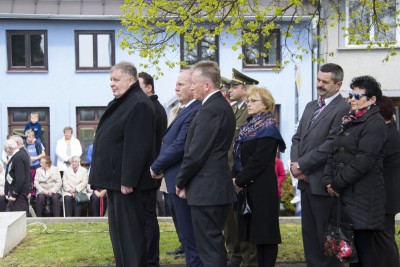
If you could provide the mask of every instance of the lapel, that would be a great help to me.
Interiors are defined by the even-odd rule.
[[[200,101],[196,101],[198,100],[195,101],[187,107],[182,110],[175,118],[170,124],[166,130],[164,134],[164,137],[169,130],[174,124],[177,120],[179,118],[183,116],[187,116],[185,114],[189,112],[191,112],[189,111],[195,107],[200,104],[201,105]]]
[[[311,125],[311,120],[314,112],[318,105],[318,101],[316,99],[312,106],[312,109],[309,110],[310,112],[307,117],[307,122],[308,128],[306,134],[307,134],[321,121],[334,109],[338,102],[339,101],[340,101],[342,97],[340,94],[332,100],[321,112],[312,124]]]

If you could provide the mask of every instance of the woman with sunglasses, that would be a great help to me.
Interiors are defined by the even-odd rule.
[[[387,138],[387,128],[383,119],[379,112],[379,104],[382,97],[381,85],[372,76],[361,76],[353,79],[350,86],[352,91],[349,95],[349,102],[351,106],[349,114],[342,118],[341,128],[334,142],[333,150],[325,167],[323,181],[330,196],[341,197],[337,200],[342,202],[344,216],[352,225],[354,232],[354,240],[359,262],[350,264],[350,267],[373,267],[380,266],[380,262],[375,245],[375,234],[383,228],[384,216],[385,192],[383,176],[383,163],[384,151]]]
[[[246,186],[252,207],[252,214],[238,215],[238,239],[243,242],[248,242],[256,244],[258,257],[258,267],[274,267],[278,251],[278,245],[281,241],[279,226],[279,206],[278,187],[275,170],[275,157],[278,146],[282,153],[285,149],[285,144],[277,128],[273,114],[275,107],[275,103],[271,94],[266,88],[253,86],[248,88],[247,93],[247,106],[249,117],[246,122],[240,127],[240,131],[234,146],[234,154],[233,181],[236,192],[242,191]]]

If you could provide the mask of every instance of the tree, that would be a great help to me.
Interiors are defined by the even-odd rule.
[[[314,40],[320,42],[326,38],[327,28],[340,25],[343,32],[349,44],[363,44],[369,49],[375,46],[388,48],[388,54],[384,60],[388,60],[390,56],[396,55],[394,49],[396,44],[395,35],[398,24],[396,18],[398,14],[395,0],[303,0],[125,0],[122,9],[124,14],[121,18],[122,25],[126,28],[118,33],[122,38],[121,47],[132,53],[138,52],[141,57],[148,60],[149,64],[142,64],[143,69],[155,66],[158,73],[162,75],[161,68],[156,65],[163,59],[166,65],[172,68],[178,65],[185,65],[185,62],[167,59],[169,54],[177,51],[179,44],[177,36],[182,35],[190,50],[207,37],[213,38],[222,34],[229,34],[235,38],[235,42],[231,48],[236,50],[244,45],[249,45],[257,41],[261,34],[268,37],[276,28],[280,28],[282,37],[281,46],[287,54],[284,61],[279,62],[278,69],[290,62],[302,60],[304,54],[312,53],[313,60],[321,61],[321,50],[314,53],[312,49]],[[289,48],[288,41],[294,42],[297,49]],[[271,44],[266,37],[265,48],[271,48]],[[210,42],[209,49],[215,49],[215,45]],[[243,59],[242,52],[238,58]]]

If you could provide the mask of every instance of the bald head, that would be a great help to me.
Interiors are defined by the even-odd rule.
[[[184,105],[191,101],[194,98],[192,90],[190,89],[191,85],[192,70],[183,70],[178,76],[175,89],[178,100],[181,105]]]

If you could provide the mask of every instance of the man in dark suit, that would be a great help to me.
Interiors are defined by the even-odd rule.
[[[163,173],[166,180],[167,189],[174,206],[177,219],[177,224],[178,230],[184,241],[184,247],[186,262],[186,266],[197,267],[202,266],[197,250],[191,220],[191,212],[186,200],[178,197],[175,190],[175,179],[178,173],[183,159],[184,151],[184,146],[188,129],[190,124],[197,113],[201,105],[200,101],[193,99],[193,93],[190,89],[191,81],[191,70],[185,70],[178,76],[176,88],[180,111],[167,129],[162,140],[161,152],[156,160],[151,167],[151,172],[154,178]]]
[[[161,194],[162,193],[158,190],[161,184],[160,180],[157,183],[157,187],[152,190],[147,190],[146,194],[142,193],[146,211],[145,224],[146,232],[145,230],[146,237],[147,259],[147,267],[156,266],[154,267],[160,266],[159,249],[159,243],[160,235],[158,222],[156,208],[157,193]],[[139,72],[139,83],[141,88],[150,99],[154,106],[156,118],[155,139],[155,156],[157,157],[159,154],[163,135],[167,127],[167,116],[164,108],[158,100],[158,96],[155,95],[154,80],[152,76],[145,72]]]
[[[329,63],[322,66],[318,72],[317,81],[317,92],[320,99],[309,102],[306,106],[296,132],[292,139],[291,156],[291,171],[294,176],[299,179],[298,187],[301,191],[302,219],[302,231],[305,256],[308,267],[343,266],[336,258],[325,256],[321,249],[324,222],[328,220],[330,209],[330,199],[324,186],[321,181],[328,156],[332,151],[333,141],[340,127],[342,117],[348,112],[350,107],[344,100],[339,92],[343,78],[343,69],[338,65]]]
[[[6,179],[5,189],[5,193],[8,197],[8,203],[6,211],[26,211],[28,216],[29,211],[28,196],[31,190],[30,162],[31,164],[30,158],[22,146],[20,149],[16,141],[13,137],[5,141],[4,148],[7,155],[11,157],[6,167],[5,177]]]
[[[225,222],[224,233],[226,240],[226,244],[229,260],[227,264],[228,267],[240,267],[238,266],[254,267],[258,267],[257,245],[246,242],[239,242],[237,236],[238,227],[237,224],[237,214],[231,209]],[[232,108],[234,112],[236,121],[236,126],[232,144],[228,154],[229,165],[232,170],[234,164],[233,153],[233,148],[236,138],[239,134],[240,128],[246,121],[249,115],[248,115],[246,99],[247,87],[251,85],[256,85],[260,82],[252,78],[245,75],[234,68],[232,70],[232,78],[228,83],[230,86],[230,98],[233,103]]]
[[[219,67],[214,61],[201,61],[193,66],[192,81],[191,88],[194,92],[194,98],[202,102],[202,106],[189,127],[184,149],[184,158],[178,175],[176,179],[176,192],[179,197],[186,198],[191,210],[193,228],[197,247],[203,266],[207,267],[226,266],[227,256],[222,232],[227,215],[235,196],[227,156],[233,137],[235,125],[235,118],[231,107],[219,90],[221,79]]]
[[[131,63],[121,62],[112,67],[110,71],[111,89],[115,97],[108,105],[99,122],[93,147],[92,162],[89,183],[95,188],[102,188],[107,189],[108,199],[108,218],[110,234],[117,267],[138,267],[147,266],[146,253],[145,226],[145,211],[142,194],[149,190],[153,190],[157,185],[156,181],[150,177],[149,167],[154,158],[154,151],[155,113],[153,104],[141,89],[137,80],[137,70]]]

